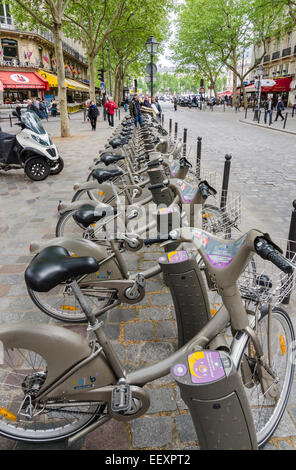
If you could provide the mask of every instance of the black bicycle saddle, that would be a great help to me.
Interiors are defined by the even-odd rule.
[[[47,292],[59,284],[79,275],[89,274],[99,270],[99,263],[92,257],[72,257],[66,249],[60,246],[51,246],[44,249],[37,255],[32,260],[25,272],[25,280],[28,287],[37,292]]]
[[[93,205],[88,204],[84,204],[79,210],[77,210],[73,217],[76,222],[86,228],[91,224],[95,223],[99,221],[104,217],[107,215],[107,211],[104,207],[100,208],[100,206],[96,207],[91,206]],[[108,206],[108,214],[110,214],[110,212],[111,206]]]
[[[112,179],[123,174],[123,171],[115,169],[113,170],[108,170],[101,168],[97,168],[92,171],[92,175],[100,184],[104,182]]]
[[[109,165],[117,162],[124,159],[125,158],[123,155],[117,154],[111,154],[105,153],[101,156],[100,161],[102,162],[107,166]]]

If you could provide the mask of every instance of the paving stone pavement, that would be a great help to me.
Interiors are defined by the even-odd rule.
[[[84,180],[88,172],[88,167],[112,132],[100,118],[96,133],[90,131],[90,125],[83,122],[82,113],[71,116],[71,138],[65,139],[58,138],[59,120],[50,120],[44,124],[56,143],[65,162],[65,167],[62,173],[39,183],[30,181],[22,171],[0,172],[0,237],[2,249],[0,255],[0,322],[30,321],[36,323],[42,322],[61,325],[38,310],[27,295],[23,277],[24,270],[30,260],[29,245],[32,240],[46,240],[54,236],[57,219],[57,205],[60,198],[68,202],[72,197],[74,183]],[[225,116],[207,112],[198,115],[198,110],[179,110],[174,114],[171,106],[167,104],[164,108],[166,129],[170,117],[179,121],[179,130],[187,126],[189,134],[189,144],[194,148],[198,134],[203,137],[202,148],[203,165],[216,172],[220,185],[225,153],[233,154],[231,181],[233,191],[241,190],[244,214],[243,228],[250,228],[249,224],[255,223],[257,227],[270,230],[276,226],[282,236],[286,235],[295,183],[289,179],[293,178],[294,165],[291,159],[294,151],[294,136],[287,136],[288,141],[267,137],[263,129],[246,130],[247,126],[239,125],[239,117],[230,112]],[[167,376],[147,385],[151,400],[150,408],[144,416],[129,423],[109,422],[77,443],[75,448],[85,450],[108,449],[198,449],[192,422],[187,409],[171,376]],[[131,306],[124,305],[104,315],[105,329],[126,369],[130,371],[163,359],[177,349],[176,325],[171,296],[160,275],[147,281],[147,294],[141,303]],[[295,382],[287,410],[277,432],[267,445],[267,449],[296,449],[295,421],[296,417]],[[129,270],[135,272],[149,266],[159,257],[161,250],[143,250],[128,256]],[[19,443],[0,437],[0,449],[66,449],[66,443],[44,445],[31,445]],[[62,325],[85,336],[85,326]],[[1,124],[4,131],[11,132],[8,123]],[[194,162],[194,149],[190,155]],[[275,219],[271,220],[270,214],[275,214]]]

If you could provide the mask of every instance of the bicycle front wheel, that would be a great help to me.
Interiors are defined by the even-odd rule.
[[[295,336],[293,326],[288,315],[283,309],[277,307],[273,309],[271,317],[271,324],[269,325],[267,312],[263,313],[258,323],[257,334],[263,349],[263,353],[266,361],[271,357],[270,367],[276,378],[269,388],[263,393],[258,373],[258,365],[256,361],[254,351],[255,351],[251,338],[242,348],[239,363],[239,369],[251,410],[254,422],[259,448],[265,444],[275,431],[282,417],[288,402],[294,375],[294,364],[295,360],[293,350]]]

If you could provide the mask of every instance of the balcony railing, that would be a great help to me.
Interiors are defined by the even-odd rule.
[[[11,17],[0,16],[0,30],[3,29],[8,30],[12,30],[20,32],[24,32],[22,29],[18,28],[14,25],[13,20]],[[84,56],[82,56],[79,52],[69,45],[66,41],[62,41],[63,50],[82,62],[87,65],[87,61]],[[29,32],[33,34],[37,34],[53,44],[54,44],[54,37],[51,31],[43,31],[37,28]]]
[[[266,55],[265,57],[264,55],[263,62],[269,62],[270,60],[270,55]]]
[[[277,51],[273,53],[272,56],[272,60],[275,60],[279,58],[280,56],[280,51]]]
[[[289,47],[284,49],[283,49],[282,53],[282,57],[288,56],[291,55],[291,47]]]

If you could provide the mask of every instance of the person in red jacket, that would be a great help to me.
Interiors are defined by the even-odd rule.
[[[108,97],[108,99],[104,106],[106,108],[108,119],[109,126],[114,127],[114,111],[117,107],[112,97]]]

